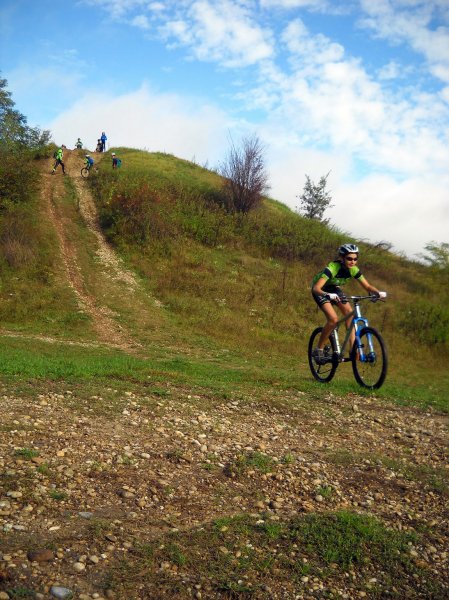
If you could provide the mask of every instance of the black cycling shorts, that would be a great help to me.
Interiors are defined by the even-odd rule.
[[[332,305],[336,306],[338,303],[335,301],[331,301],[329,297],[325,294],[318,294],[312,291],[312,295],[317,305],[321,307],[323,305],[330,302]],[[335,287],[334,289],[328,291],[328,293],[334,293],[338,294],[341,303],[346,304],[349,302],[343,290],[339,287]]]

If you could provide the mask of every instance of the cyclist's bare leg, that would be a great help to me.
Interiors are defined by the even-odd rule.
[[[344,316],[349,314],[352,312],[352,308],[350,304],[347,303],[343,304],[341,303],[338,305],[340,310]],[[353,329],[350,334],[349,341],[349,349],[351,350],[355,340],[355,333]],[[347,319],[345,323],[348,330],[351,327],[352,323],[352,316]]]
[[[330,335],[335,328],[337,324],[338,320],[338,316],[333,306],[330,302],[327,302],[319,307],[325,314],[327,320],[324,326],[319,339],[318,346],[319,349],[323,349]]]

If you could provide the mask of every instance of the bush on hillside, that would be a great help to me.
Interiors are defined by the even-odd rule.
[[[207,185],[188,185],[184,182],[174,180],[166,181],[162,179],[156,182],[146,175],[131,173],[118,177],[116,173],[101,172],[98,177],[94,178],[89,182],[99,205],[100,221],[109,239],[118,245],[123,242],[128,245],[137,244],[141,246],[156,244],[167,249],[167,242],[178,236],[186,236],[208,246],[215,246],[225,241],[232,233],[234,217],[228,214],[223,206],[223,197],[219,190]]]
[[[404,333],[409,335],[415,340],[430,346],[441,345],[445,345],[449,346],[449,308],[441,304],[437,305],[423,298],[419,298],[401,312],[401,317],[399,323],[399,327]]]
[[[29,201],[35,194],[39,185],[40,176],[37,166],[27,152],[11,152],[2,147],[0,150],[0,210],[4,210],[11,206]]]
[[[29,265],[36,260],[37,234],[33,221],[32,212],[27,206],[19,206],[15,210],[7,211],[0,217],[0,245],[2,258],[10,268],[15,269]]]
[[[301,260],[314,263],[327,262],[326,254],[331,259],[335,253],[335,249],[341,242],[342,238],[340,233],[331,230],[326,226],[317,221],[308,220],[293,213],[289,214],[271,214],[267,212],[255,211],[244,225],[245,231],[245,237],[269,255],[275,258],[280,258],[288,261]]]

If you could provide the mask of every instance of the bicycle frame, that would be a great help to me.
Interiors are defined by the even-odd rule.
[[[352,296],[348,298],[354,302],[354,309],[349,313],[343,317],[337,322],[337,326],[331,334],[334,340],[339,362],[347,362],[351,361],[351,356],[345,357],[343,355],[348,344],[352,331],[354,331],[355,335],[354,343],[359,353],[359,358],[361,362],[369,362],[369,357],[374,351],[371,336],[367,336],[368,342],[368,351],[366,353],[360,340],[359,332],[365,327],[369,325],[368,320],[362,316],[359,302],[364,299],[372,299],[372,296]],[[346,322],[352,316],[351,324],[348,328],[342,345],[340,346],[338,331],[339,326],[344,322]]]

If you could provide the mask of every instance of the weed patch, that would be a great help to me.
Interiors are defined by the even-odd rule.
[[[182,591],[183,568],[188,567],[192,586],[211,597],[250,597],[261,598],[269,590],[283,591],[286,597],[292,597],[302,589],[309,576],[314,574],[325,582],[325,588],[344,586],[346,590],[360,589],[359,579],[367,582],[375,576],[376,588],[371,584],[366,589],[380,598],[394,587],[398,596],[416,598],[415,594],[407,595],[414,587],[416,569],[410,557],[410,543],[417,543],[417,536],[388,529],[378,520],[351,512],[340,512],[318,515],[301,516],[285,521],[257,520],[247,515],[221,518],[208,525],[183,533],[174,533],[150,544],[137,546],[126,567],[128,583],[133,576],[138,578],[147,594],[157,589],[160,598],[167,598]],[[114,588],[123,592],[127,584],[118,578],[123,574],[121,569],[113,576]],[[346,577],[347,572],[355,573],[354,588]],[[443,594],[442,590],[436,586],[438,593]]]

